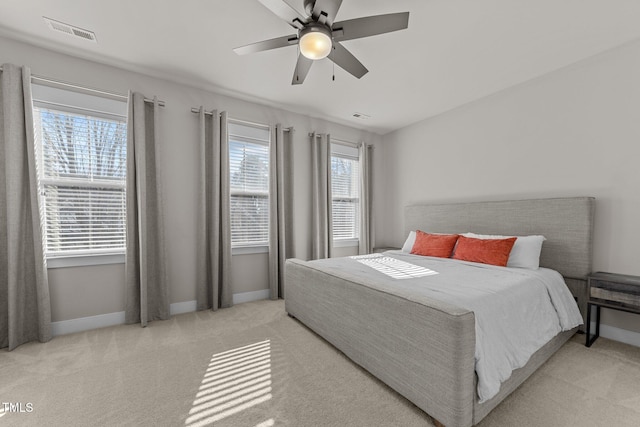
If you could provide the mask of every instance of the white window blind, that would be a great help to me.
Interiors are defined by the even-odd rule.
[[[47,90],[34,90],[34,117],[36,150],[38,158],[38,171],[43,207],[42,218],[45,253],[48,258],[67,256],[124,253],[126,233],[125,198],[126,170],[126,121],[125,117],[85,107],[92,101],[82,105],[69,105],[58,102],[55,97],[61,95],[57,89],[52,92]]]
[[[232,247],[265,246],[269,244],[269,150],[270,132],[268,126],[252,126],[230,121],[229,126],[229,139],[230,173],[231,235]]]
[[[359,166],[358,151],[356,148],[340,146],[336,144],[332,144],[331,167],[331,180],[333,235],[333,240],[351,240],[359,238],[360,216],[360,209],[359,194],[360,190],[359,177]]]

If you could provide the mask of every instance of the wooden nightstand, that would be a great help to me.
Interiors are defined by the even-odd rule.
[[[590,347],[599,336],[600,320],[600,315],[601,307],[617,310],[640,314],[640,277],[636,276],[618,274],[601,272],[596,272],[588,276],[588,298],[586,326],[586,346]],[[591,322],[591,306],[596,306],[596,329],[593,338],[590,334]]]

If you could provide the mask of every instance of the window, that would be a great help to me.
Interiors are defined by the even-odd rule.
[[[231,240],[233,248],[246,247],[268,246],[269,242],[269,156],[270,130],[268,126],[250,125],[239,122],[229,121],[229,128],[230,184]]]
[[[334,244],[347,243],[357,244],[359,238],[360,208],[359,195],[360,191],[359,174],[359,160],[357,148],[333,143],[331,149],[331,183],[333,234]]]
[[[44,250],[47,258],[89,255],[124,253],[126,245],[125,187],[126,181],[126,102],[119,101],[33,84],[35,138],[42,209]]]

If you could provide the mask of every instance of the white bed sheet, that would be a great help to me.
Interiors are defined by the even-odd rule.
[[[480,403],[490,399],[498,393],[501,383],[511,376],[512,371],[525,365],[531,356],[552,338],[562,331],[569,330],[583,323],[578,307],[562,277],[557,271],[544,268],[533,270],[492,266],[484,264],[406,254],[399,251],[389,251],[385,253],[314,261],[332,269],[365,278],[369,287],[420,302],[426,302],[430,299],[442,301],[474,312],[476,336],[475,367],[478,378],[478,395]],[[425,268],[432,273],[411,275],[406,272],[425,272]]]

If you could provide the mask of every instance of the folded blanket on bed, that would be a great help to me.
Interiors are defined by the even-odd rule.
[[[513,370],[524,366],[533,354],[561,331],[569,330],[583,323],[579,310],[561,275],[554,270],[543,268],[536,270],[502,267],[476,263],[406,254],[396,251],[390,251],[385,253],[314,261],[326,268],[366,278],[367,286],[385,292],[395,294],[413,301],[426,303],[430,300],[439,300],[474,312],[476,336],[475,367],[478,378],[477,394],[481,403],[490,399],[498,393],[501,383],[509,378]]]

